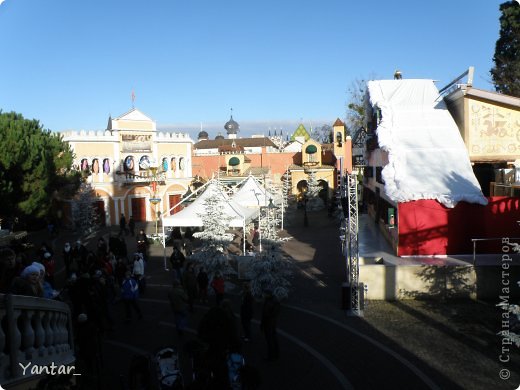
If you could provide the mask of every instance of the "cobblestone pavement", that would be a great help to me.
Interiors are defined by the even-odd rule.
[[[303,227],[303,213],[294,212],[286,224],[285,233],[293,238],[285,244],[285,251],[293,258],[295,266],[291,296],[282,306],[279,324],[281,358],[275,362],[264,362],[265,342],[259,331],[258,324],[261,302],[256,303],[252,341],[242,346],[246,361],[258,370],[262,380],[261,389],[481,389],[516,389],[520,382],[520,356],[514,346],[507,355],[510,361],[501,363],[499,359],[501,352],[500,338],[496,334],[500,329],[500,312],[493,303],[466,301],[402,301],[396,302],[368,301],[362,317],[349,317],[342,308],[342,284],[345,279],[345,263],[339,250],[338,227],[324,212],[309,213],[309,227]],[[112,310],[116,321],[115,331],[106,335],[103,346],[102,388],[118,389],[120,375],[127,375],[131,357],[136,354],[150,353],[169,345],[180,346],[195,335],[198,321],[207,309],[206,305],[197,305],[189,320],[189,331],[184,340],[178,340],[173,324],[173,316],[166,298],[172,276],[164,268],[162,246],[152,246],[150,260],[147,267],[147,291],[140,301],[144,314],[144,320],[124,324],[122,308],[117,303]],[[53,241],[58,254],[64,242],[77,238],[71,233],[66,233]],[[94,246],[100,234],[110,234],[107,229],[84,239],[88,245]],[[189,360],[183,356],[182,363],[187,383],[191,375]],[[238,313],[238,297],[235,290],[227,293],[235,309]],[[506,381],[499,378],[502,369],[508,369],[512,376]],[[126,237],[130,254],[136,245],[131,237]],[[166,249],[167,257],[171,252],[171,247]],[[147,233],[155,227],[148,226]]]

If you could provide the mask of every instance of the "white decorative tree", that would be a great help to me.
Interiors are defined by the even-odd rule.
[[[321,189],[321,187],[316,177],[316,172],[311,169],[308,173],[307,190],[306,194],[307,200],[307,209],[312,211],[313,210],[320,210],[324,208],[324,204],[323,200],[319,197],[319,193]]]
[[[199,214],[203,222],[204,230],[193,234],[194,237],[199,238],[202,242],[200,249],[189,258],[203,266],[210,276],[214,274],[218,271],[224,274],[230,274],[234,272],[229,263],[227,248],[234,238],[232,234],[226,232],[230,219],[223,211],[223,206],[226,200],[223,194],[218,187],[211,187],[206,190],[212,192],[204,201],[205,208],[204,212]]]
[[[262,232],[262,252],[256,254],[251,264],[251,286],[252,292],[255,297],[261,297],[264,292],[268,290],[272,292],[275,297],[280,300],[288,297],[290,285],[289,279],[292,274],[292,263],[286,258],[282,249],[283,242],[287,240],[279,237],[277,231],[277,226],[280,221],[277,213],[277,209],[267,207],[262,209],[265,213],[261,218],[260,223],[260,228]]]
[[[94,203],[96,200],[93,189],[89,183],[82,183],[77,193],[72,206],[72,217],[76,228],[80,231],[90,233],[94,227],[98,224],[98,217]]]

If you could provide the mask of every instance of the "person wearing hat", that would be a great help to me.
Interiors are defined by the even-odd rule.
[[[279,358],[279,348],[277,336],[277,321],[280,310],[280,304],[273,294],[270,289],[264,290],[264,296],[265,296],[260,327],[266,339],[267,347],[267,355],[266,360],[273,361]]]
[[[10,289],[10,293],[17,295],[22,295],[39,297],[43,297],[43,290],[41,286],[39,281],[40,277],[40,268],[33,264],[25,267],[20,276],[14,279]]]
[[[52,299],[56,296],[57,292],[54,289],[50,282],[49,282],[47,273],[46,268],[43,264],[36,262],[34,262],[31,264],[39,269],[39,284],[43,292],[42,296],[45,298]]]

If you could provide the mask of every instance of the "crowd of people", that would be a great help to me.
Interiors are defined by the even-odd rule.
[[[87,248],[79,239],[72,243],[67,241],[61,250],[54,251],[52,246],[43,241],[33,254],[18,253],[9,248],[0,248],[0,292],[62,300],[70,304],[73,320],[77,356],[89,373],[99,370],[101,359],[101,341],[105,333],[113,331],[115,326],[114,304],[122,301],[124,322],[131,322],[133,316],[142,319],[143,315],[138,299],[146,292],[146,267],[148,247],[148,239],[142,229],[135,235],[133,223],[128,224],[123,220],[118,234],[111,234],[107,241],[102,235]],[[239,320],[234,316],[231,302],[226,296],[226,281],[220,272],[210,275],[203,266],[190,261],[192,250],[191,237],[182,241],[183,245],[174,245],[170,261],[174,283],[168,295],[179,340],[185,343],[184,334],[196,303],[210,306],[198,324],[197,340],[199,347],[190,349],[195,341],[187,342],[187,349],[192,355],[196,374],[195,383],[211,382],[219,388],[225,388],[231,382],[229,362],[231,357],[241,353],[241,346],[252,338],[251,324],[254,314],[254,301],[248,282],[243,285],[239,310]],[[267,341],[267,360],[277,360],[279,353],[276,332],[279,304],[268,291],[261,315],[261,329]],[[128,234],[136,241],[136,252],[129,255],[127,248]],[[63,261],[65,277],[56,278],[56,260]],[[255,372],[251,370],[249,379],[255,382]],[[57,279],[65,280],[65,284],[57,285]]]

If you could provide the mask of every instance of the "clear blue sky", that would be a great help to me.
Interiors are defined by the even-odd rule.
[[[57,132],[70,129],[100,130],[106,127],[108,115],[119,116],[131,108],[131,92],[135,91],[135,106],[155,120],[159,128],[189,131],[195,138],[200,123],[214,136],[229,118],[231,108],[244,136],[252,132],[267,132],[268,126],[289,128],[302,119],[305,125],[332,124],[337,117],[344,118],[349,87],[354,79],[391,78],[398,67],[406,78],[428,78],[437,80],[440,88],[471,66],[475,66],[475,88],[492,89],[489,72],[499,31],[499,0],[371,1],[336,0],[307,1],[269,0],[254,1],[240,0],[88,0],[0,0],[0,110],[21,112],[25,117],[39,119],[43,126]]]

